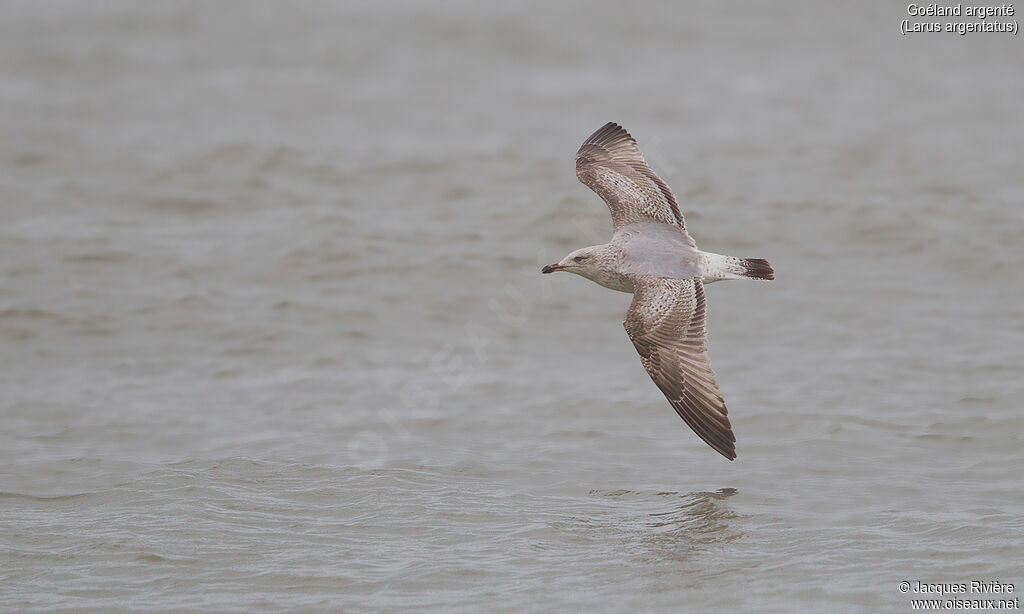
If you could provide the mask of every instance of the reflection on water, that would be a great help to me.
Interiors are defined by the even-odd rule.
[[[648,524],[651,528],[664,529],[665,534],[687,533],[687,535],[706,542],[731,541],[738,538],[739,534],[729,534],[729,520],[735,518],[735,513],[722,502],[736,494],[739,490],[732,488],[725,488],[712,492],[697,492],[678,496],[678,500],[673,504],[673,508],[662,512],[652,512],[650,516],[656,519]]]
[[[610,499],[618,502],[613,515],[617,524],[615,531],[624,532],[634,538],[638,537],[650,556],[657,552],[675,558],[682,552],[691,552],[710,545],[732,542],[742,537],[742,532],[733,526],[738,517],[735,511],[728,505],[727,500],[739,492],[734,488],[723,488],[716,491],[702,491],[686,493],[672,492],[644,492],[628,490],[616,490],[612,491],[592,490],[590,496]]]

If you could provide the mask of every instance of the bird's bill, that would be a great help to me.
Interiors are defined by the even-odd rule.
[[[541,272],[544,274],[550,273],[561,270],[565,269],[565,267],[560,265],[556,263],[556,264],[547,265],[542,268]]]

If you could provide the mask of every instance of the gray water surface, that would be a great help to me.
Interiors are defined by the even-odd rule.
[[[910,611],[899,581],[1000,580],[1024,589],[1024,275],[1024,120],[1024,48],[1019,37],[993,34],[900,36],[906,6],[893,3],[527,3],[139,3],[10,2],[0,21],[0,608],[7,611],[404,611]],[[605,205],[574,178],[573,153],[586,136],[609,120],[626,125],[673,190],[702,249],[773,261],[776,282],[724,282],[708,287],[710,353],[737,433],[739,459],[729,464],[689,431],[649,380],[619,322],[631,298],[570,275],[540,276],[539,267],[609,235]]]

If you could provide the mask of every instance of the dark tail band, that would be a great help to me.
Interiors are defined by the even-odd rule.
[[[753,258],[742,259],[745,270],[743,274],[745,277],[753,279],[770,280],[774,280],[774,271],[768,260]]]

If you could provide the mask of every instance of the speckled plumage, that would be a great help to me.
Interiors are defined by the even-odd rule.
[[[613,235],[610,243],[575,250],[558,263],[544,267],[544,273],[562,270],[575,273],[611,289],[635,294],[623,323],[648,373],[680,416],[702,440],[731,461],[736,458],[735,443],[727,409],[707,357],[705,325],[706,319],[705,283],[726,279],[774,279],[774,272],[767,260],[738,258],[700,251],[689,234],[678,205],[669,187],[650,169],[634,139],[620,126],[610,122],[588,138],[576,153],[576,176],[607,203],[613,220]]]

